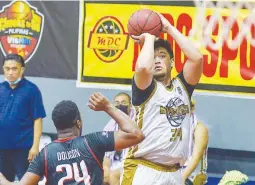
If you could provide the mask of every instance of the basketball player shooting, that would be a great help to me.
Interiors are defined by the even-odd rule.
[[[114,132],[100,132],[92,133],[81,137],[82,124],[79,111],[75,103],[70,101],[63,101],[56,105],[52,113],[52,118],[58,133],[58,140],[53,142],[45,147],[36,157],[31,163],[28,170],[19,183],[14,183],[8,182],[2,174],[0,174],[0,185],[9,185],[13,184],[30,185],[37,185],[41,177],[45,176],[47,180],[47,185],[66,185],[70,184],[75,185],[103,185],[103,174],[102,163],[104,155],[106,151],[120,150],[129,147],[142,141],[144,137],[141,131],[131,119],[124,113],[113,106],[106,97],[99,93],[95,93],[91,96],[89,106],[92,110],[99,111],[104,111],[114,119],[119,126],[121,130]]]
[[[174,39],[188,59],[184,65],[183,70],[178,74],[176,78],[171,79],[171,71],[174,58],[172,49],[169,42],[161,39],[157,40],[155,36],[148,33],[144,33],[138,36],[132,36],[135,42],[144,43],[136,63],[135,73],[133,78],[132,87],[132,102],[137,111],[137,122],[145,136],[144,140],[136,146],[131,148],[124,164],[124,172],[121,179],[121,185],[179,185],[184,184],[185,179],[182,178],[180,168],[188,157],[189,149],[189,134],[191,114],[191,108],[190,101],[195,85],[199,82],[202,71],[203,57],[200,52],[188,38],[183,35],[174,27],[160,14],[158,14],[162,23],[162,30]]]

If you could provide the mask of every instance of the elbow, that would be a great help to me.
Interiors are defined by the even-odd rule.
[[[147,73],[147,74],[151,73],[151,68],[145,65],[139,65],[141,66],[137,65],[135,69],[135,72],[138,73],[144,73],[142,74]]]
[[[139,57],[137,61],[136,60],[135,72],[144,73],[151,73],[152,66],[153,62],[153,57],[152,60],[143,58],[139,59]]]
[[[138,144],[139,143],[142,142],[145,138],[145,137],[141,130],[137,130],[139,131],[136,131],[135,135],[137,139]]]
[[[141,132],[141,134],[139,136],[139,141],[141,142],[145,139],[145,135]]]

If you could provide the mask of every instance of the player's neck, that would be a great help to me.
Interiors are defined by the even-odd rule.
[[[171,78],[164,78],[157,80],[162,83],[165,87],[169,86],[171,83]]]
[[[58,139],[63,139],[72,137],[76,137],[76,135],[73,129],[71,128],[67,128],[69,129],[59,130],[58,131]]]

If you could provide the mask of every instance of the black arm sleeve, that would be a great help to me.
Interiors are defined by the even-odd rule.
[[[109,151],[113,151],[114,149],[115,144],[114,139],[114,132],[108,132],[104,131],[102,132],[98,132],[89,134],[84,137],[87,139],[87,140],[90,147],[100,161],[102,161],[105,154],[105,152]]]
[[[188,93],[190,98],[191,98],[192,95],[195,88],[195,85],[191,85],[187,83],[184,77],[183,72],[182,70],[177,76],[181,81],[185,87]]]
[[[27,172],[30,172],[35,174],[41,177],[45,176],[44,175],[44,148],[33,160],[30,164],[28,169]]]
[[[149,87],[144,90],[139,89],[136,84],[133,76],[132,85],[132,103],[134,106],[138,106],[145,102],[149,97],[153,91],[155,87],[155,82],[153,79],[152,82]]]

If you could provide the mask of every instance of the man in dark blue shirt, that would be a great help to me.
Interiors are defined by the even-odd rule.
[[[10,181],[14,181],[15,175],[16,174],[20,180],[27,170],[29,164],[38,153],[39,151],[39,143],[42,131],[42,120],[45,116],[45,112],[40,91],[36,85],[24,78],[23,74],[25,67],[24,59],[20,56],[16,54],[10,54],[5,57],[3,61],[3,68],[5,79],[4,83],[0,83],[0,170]]]
[[[81,137],[82,124],[79,111],[75,103],[71,101],[63,101],[56,105],[52,113],[52,118],[58,133],[58,140],[53,142],[45,147],[36,157],[31,163],[27,172],[18,184],[25,185],[36,185],[39,181],[41,177],[45,176],[47,180],[46,185],[103,185],[103,171],[102,164],[104,155],[106,151],[121,150],[131,146],[137,144],[143,140],[144,136],[138,126],[126,114],[119,110],[110,103],[109,100],[99,93],[94,93],[91,97],[88,105],[92,110],[99,111],[104,111],[114,119],[121,129],[115,132],[100,132],[92,133]],[[16,184],[7,181],[1,173],[0,175],[0,185],[7,185]]]

